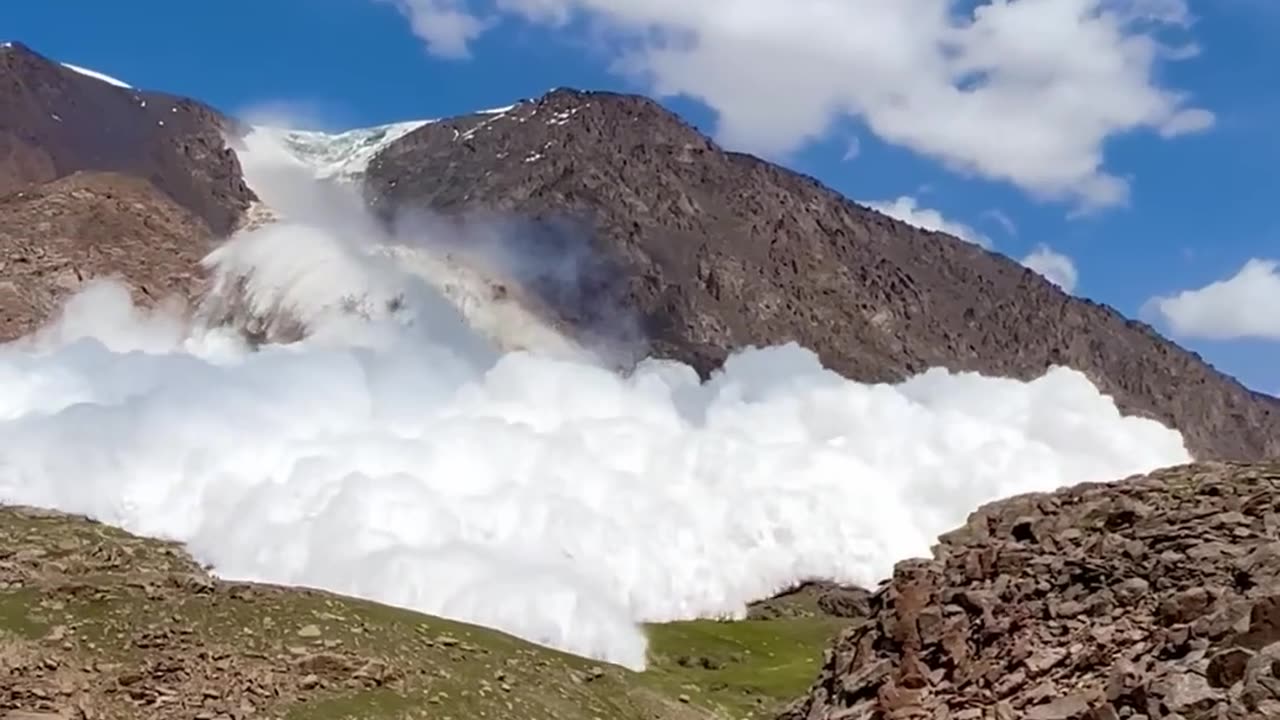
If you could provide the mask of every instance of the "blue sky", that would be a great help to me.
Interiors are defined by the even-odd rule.
[[[996,8],[986,0],[846,0],[705,0],[699,5],[641,0],[224,0],[216,5],[135,0],[126,3],[64,0],[3,4],[0,35],[25,42],[46,55],[108,73],[140,87],[192,95],[232,113],[283,105],[330,129],[444,115],[509,103],[563,85],[650,93],[731,148],[754,151],[815,177],[856,200],[878,203],[917,223],[942,223],[1019,260],[1043,245],[1069,260],[1078,276],[1073,292],[1149,320],[1165,333],[1258,390],[1280,392],[1280,275],[1266,259],[1279,257],[1280,225],[1270,204],[1280,173],[1280,88],[1273,37],[1280,25],[1280,4],[1259,0],[1018,0]]]

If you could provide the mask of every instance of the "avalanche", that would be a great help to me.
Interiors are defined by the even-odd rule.
[[[810,577],[873,585],[904,557],[925,554],[936,535],[960,523],[977,504],[1012,494],[1123,476],[1189,460],[1180,434],[1150,420],[1125,416],[1080,373],[1060,367],[1029,383],[935,369],[896,385],[857,384],[823,369],[811,352],[793,345],[739,351],[708,383],[680,363],[647,359],[628,372],[611,371],[583,347],[569,353],[533,314],[488,322],[478,294],[466,306],[440,289],[447,263],[422,270],[433,245],[427,237],[404,253],[404,239],[385,236],[358,208],[279,169],[282,155],[252,141],[243,153],[249,180],[267,202],[281,204],[281,221],[237,236],[209,257],[216,288],[246,277],[249,307],[284,308],[306,320],[306,339],[249,348],[231,327],[205,327],[196,315],[132,307],[126,291],[105,281],[91,285],[42,331],[0,349],[0,500],[80,512],[138,533],[180,540],[224,577],[316,586],[500,628],[530,640],[638,668],[646,662],[643,622],[743,614],[746,604]],[[343,167],[342,152],[317,149],[325,167]]]

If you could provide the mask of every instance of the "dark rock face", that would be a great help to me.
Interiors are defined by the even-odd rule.
[[[894,381],[933,365],[1029,379],[1056,363],[1082,370],[1127,412],[1145,414],[1180,429],[1197,458],[1252,459],[1280,454],[1280,400],[1253,393],[1139,323],[1128,321],[1108,307],[1069,296],[1017,263],[945,235],[919,230],[851,202],[810,179],[746,155],[727,153],[652,101],[634,96],[559,90],[502,114],[471,115],[426,126],[389,145],[369,166],[367,192],[384,213],[413,206],[449,212],[489,208],[537,218],[574,217],[592,228],[599,251],[620,266],[627,300],[639,312],[656,351],[709,370],[732,348],[794,340],[816,351],[828,367],[860,381]]]
[[[201,220],[143,179],[118,174],[83,172],[0,198],[0,341],[12,340],[30,332],[56,312],[61,304],[87,281],[96,277],[114,276],[133,288],[135,301],[148,305],[171,296],[190,299],[199,291],[199,261],[213,246],[214,236]]]
[[[891,580],[871,597],[868,619],[837,637],[811,692],[784,715],[785,720],[862,720],[900,718],[1027,718],[1047,720],[1267,718],[1280,716],[1280,464],[1183,466],[1111,484],[1093,484],[996,502],[973,513],[965,527],[943,536],[931,559],[900,562]]]
[[[16,42],[0,50],[0,196],[81,171],[116,171],[147,180],[201,220],[218,236],[230,233],[255,196],[243,180],[238,160],[223,140],[223,130],[235,131],[230,121],[211,108],[191,100],[170,95],[119,88],[68,69]]]

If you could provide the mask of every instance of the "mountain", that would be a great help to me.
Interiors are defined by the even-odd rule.
[[[230,119],[205,104],[177,96],[124,87],[48,59],[19,42],[0,45],[0,194],[10,193],[83,171],[115,172],[144,179],[203,222],[216,236],[230,233],[255,198],[243,179],[236,156],[224,141],[224,134],[241,130]]]
[[[642,97],[561,89],[516,105],[440,121],[405,122],[336,134],[272,130],[321,176],[363,184],[371,203],[388,217],[416,207],[456,214],[494,210],[552,223],[550,232],[529,232],[544,254],[560,251],[555,238],[566,233],[590,238],[598,259],[573,293],[554,287],[537,298],[555,320],[597,333],[618,321],[617,305],[633,310],[654,354],[681,359],[707,374],[734,348],[793,340],[816,351],[828,367],[859,381],[892,382],[934,366],[1028,379],[1059,363],[1082,370],[1126,412],[1149,416],[1179,429],[1198,459],[1255,459],[1280,454],[1280,400],[1249,390],[1138,322],[1096,303],[1068,295],[1011,259],[943,234],[923,231],[858,205],[806,177],[747,155],[727,152],[657,104]],[[20,43],[9,43],[0,54],[0,192],[14,192],[83,171],[105,171],[143,179],[221,238],[237,227],[256,200],[227,141],[248,129],[198,101],[126,87],[46,59]],[[28,318],[8,327],[30,327],[49,306],[40,302],[4,312]],[[207,249],[207,239],[195,233],[184,262]],[[112,266],[81,267],[80,275],[112,272]],[[170,247],[176,238],[167,236],[145,247]],[[17,294],[35,298],[41,291],[19,288]]]
[[[727,152],[656,103],[638,96],[561,89],[503,112],[465,116],[425,125],[388,144],[371,160],[365,177],[370,200],[388,216],[414,207],[454,213],[493,209],[529,217],[577,222],[613,270],[611,282],[573,297],[614,290],[641,315],[643,329],[658,354],[686,361],[706,373],[733,348],[794,340],[816,351],[827,366],[862,382],[892,382],[934,366],[1028,379],[1059,363],[1081,370],[1125,412],[1150,416],[1179,429],[1198,459],[1255,459],[1280,454],[1280,400],[1251,391],[1150,329],[1106,306],[1067,295],[1039,275],[1005,257],[941,233],[921,230],[856,204],[807,177],[744,154]],[[561,304],[560,311],[571,318],[590,314],[590,303]]]
[[[0,274],[0,339],[16,338],[30,333],[90,278],[114,275],[125,280],[134,290],[137,301],[156,302],[171,296],[190,299],[199,292],[198,262],[214,245],[214,236],[204,223],[144,179],[116,173],[83,171],[0,198]]]
[[[199,260],[212,249],[215,239],[229,233],[243,221],[256,198],[244,181],[238,159],[223,138],[240,130],[231,120],[200,102],[161,93],[141,91],[90,70],[58,63],[17,42],[0,45],[0,260],[0,340],[14,339],[32,330],[54,312],[63,299],[91,277],[116,275],[130,283],[139,301],[158,301],[169,295],[190,298],[199,291]]]

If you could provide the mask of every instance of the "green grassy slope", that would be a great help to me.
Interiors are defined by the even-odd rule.
[[[571,656],[487,629],[311,590],[214,581],[176,545],[141,538],[79,517],[0,507],[0,711],[45,712],[68,718],[194,718],[198,720],[391,718],[488,718],[637,720],[771,717],[782,703],[802,693],[814,677],[825,646],[844,621],[811,613],[771,620],[685,622],[651,626],[651,664],[643,674]]]

